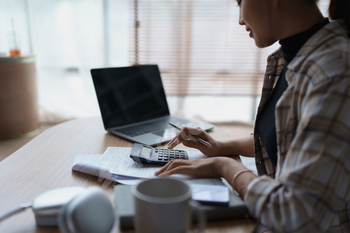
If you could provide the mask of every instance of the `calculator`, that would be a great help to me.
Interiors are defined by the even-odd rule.
[[[132,158],[135,162],[145,164],[164,165],[170,161],[174,159],[188,159],[188,154],[185,150],[171,149],[159,148],[155,148],[137,143],[134,143],[132,149],[131,148],[130,158]]]

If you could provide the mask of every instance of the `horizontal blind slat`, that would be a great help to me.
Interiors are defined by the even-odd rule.
[[[268,51],[256,48],[254,41],[249,38],[245,28],[238,25],[239,9],[233,0],[137,0],[137,11],[135,11],[134,1],[130,1],[130,9],[134,18],[131,19],[129,48],[131,63],[146,64],[158,64],[160,69],[165,89],[167,95],[243,95],[256,96],[260,95],[267,55],[277,48],[276,46]],[[137,16],[137,25],[134,21]],[[135,29],[135,25],[140,26]]]

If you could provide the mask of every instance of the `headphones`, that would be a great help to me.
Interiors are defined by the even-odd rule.
[[[87,191],[79,195],[74,198],[61,208],[57,218],[57,222],[60,229],[62,233],[77,233],[81,232],[86,233],[106,233],[110,232],[114,224],[114,213],[109,198],[101,188],[94,187],[86,189]]]
[[[22,205],[21,207],[0,216],[0,221],[24,209],[31,207],[35,215],[36,223],[40,226],[58,226],[62,233],[109,233],[113,227],[115,218],[113,208],[108,196],[100,187],[93,186],[88,188],[78,187],[68,187],[50,190],[41,194],[35,198],[32,204]]]

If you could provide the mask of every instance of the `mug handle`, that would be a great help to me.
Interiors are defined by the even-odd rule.
[[[198,233],[200,233],[204,232],[206,225],[206,219],[205,212],[201,209],[200,205],[201,206],[197,201],[192,200],[188,200],[188,203],[191,209],[195,214],[197,218],[198,222],[197,221]]]

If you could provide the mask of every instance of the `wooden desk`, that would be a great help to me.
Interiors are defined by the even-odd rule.
[[[131,147],[132,143],[107,133],[104,129],[100,117],[84,119],[75,120],[63,123],[48,129],[0,163],[0,213],[13,209],[21,204],[30,202],[42,192],[52,189],[69,186],[82,186],[86,187],[91,185],[102,186],[102,183],[98,182],[98,178],[77,172],[72,172],[71,168],[76,154],[102,154],[108,146]],[[28,209],[5,220],[0,223],[0,232],[59,232],[58,227],[40,227],[36,225],[34,215],[31,209]],[[252,232],[255,225],[253,220],[249,219],[234,219],[236,220],[209,222],[207,228],[207,233],[214,232]],[[212,133],[214,137],[219,139],[224,137],[225,133],[216,127]],[[105,190],[112,200],[114,184],[110,184]],[[115,226],[112,232],[122,232]]]

